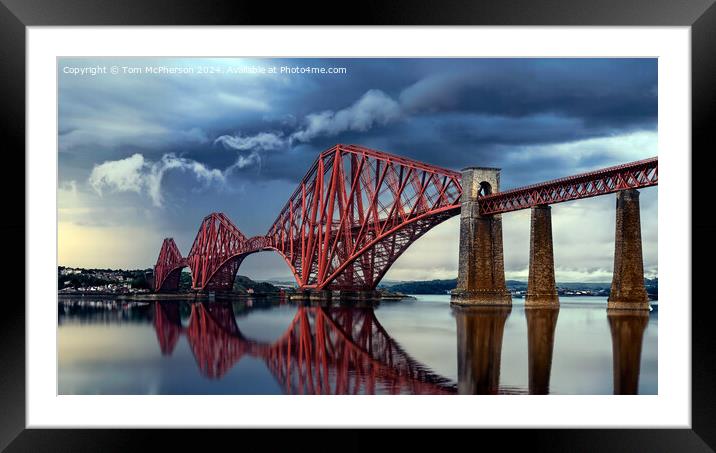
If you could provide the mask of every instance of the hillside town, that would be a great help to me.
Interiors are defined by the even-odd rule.
[[[58,293],[63,294],[86,294],[125,294],[146,293],[150,292],[151,269],[143,270],[131,270],[93,269],[75,268],[58,266]]]

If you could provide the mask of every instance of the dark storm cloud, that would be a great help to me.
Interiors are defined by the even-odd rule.
[[[401,110],[399,114],[392,111],[388,120],[377,122],[365,131],[347,129],[334,134],[316,135],[308,144],[317,152],[339,142],[360,143],[450,167],[462,167],[472,162],[487,160],[499,165],[500,153],[495,154],[498,149],[512,145],[562,143],[641,130],[656,130],[656,60],[499,60],[458,61],[431,60],[432,65],[402,61],[407,68],[396,75],[388,86],[381,83],[382,74],[394,73],[395,60],[372,63],[353,84],[343,82],[338,92],[328,86],[317,99],[301,98],[302,111],[314,113],[328,109],[334,113],[350,107],[370,90],[380,89],[386,99],[395,101]],[[283,159],[271,159],[277,164],[264,166],[262,177],[298,179],[303,175],[298,167],[284,161],[297,159],[302,162],[306,160],[300,151],[292,152]],[[284,138],[306,126],[306,113],[302,121],[300,115],[294,116],[297,122],[289,127],[275,127]]]
[[[63,59],[59,65],[110,64],[132,66],[155,64],[196,66],[267,65],[347,67],[347,75],[222,75],[204,76],[166,75],[77,77],[59,73],[60,182],[77,181],[81,190],[93,192],[87,183],[94,168],[104,163],[125,160],[139,153],[145,163],[130,175],[138,192],[113,193],[107,185],[120,180],[104,169],[103,202],[145,203],[161,226],[176,229],[186,243],[202,217],[209,211],[228,211],[249,234],[264,232],[319,152],[337,143],[356,143],[455,169],[474,164],[505,167],[503,180],[506,187],[562,176],[580,169],[613,164],[616,157],[595,144],[590,153],[566,148],[562,154],[548,151],[550,147],[656,129],[657,107],[657,59],[350,59],[310,60]],[[201,182],[206,172],[221,172],[222,187]],[[153,206],[146,187],[161,188],[161,206]],[[159,165],[168,153],[175,156],[170,165]]]
[[[370,60],[338,59],[328,61],[333,66],[347,66],[348,76],[259,76],[253,77],[131,76],[89,80],[61,74],[60,109],[61,150],[73,150],[89,144],[94,151],[104,148],[116,151],[120,146],[159,157],[164,151],[190,152],[208,165],[226,163],[213,142],[218,136],[239,134],[247,137],[268,132],[285,138],[307,127],[310,116],[328,111],[338,112],[349,107],[372,89],[399,104],[401,112],[391,111],[390,121],[379,122],[365,134],[354,134],[351,129],[310,137],[311,145],[318,146],[352,139],[361,141],[385,134],[387,142],[409,142],[429,134],[456,142],[471,143],[485,148],[495,144],[560,142],[636,128],[654,128],[656,117],[656,60],[619,59],[603,60],[582,59],[518,60]],[[328,60],[301,60],[301,65],[326,65]],[[275,65],[296,65],[294,60],[274,60]],[[119,64],[138,66],[147,61],[127,60]],[[272,177],[272,168],[265,168],[264,176]]]
[[[654,121],[656,114],[656,79],[655,62],[644,60],[521,60],[517,61],[493,61],[492,65],[462,72],[441,73],[426,77],[403,91],[399,98],[408,111],[463,111],[501,116],[523,116],[539,114],[551,114],[581,119],[588,124],[592,123],[615,127]]]

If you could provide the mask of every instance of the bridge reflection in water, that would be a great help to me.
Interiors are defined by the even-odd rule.
[[[532,308],[526,310],[526,314],[528,334],[528,384],[530,394],[549,394],[549,387],[556,326],[559,313],[559,309],[549,308]]]
[[[458,388],[460,394],[499,394],[500,369],[504,327],[507,319],[512,309],[510,306],[504,307],[481,307],[453,308],[457,324],[458,374]]]
[[[387,333],[379,323],[372,308],[322,307],[298,307],[294,317],[284,334],[273,343],[255,341],[244,336],[236,323],[232,303],[196,303],[190,305],[191,312],[188,326],[184,328],[179,317],[180,303],[155,303],[154,324],[162,353],[170,356],[181,334],[185,335],[195,359],[202,373],[209,378],[221,378],[246,355],[263,360],[286,394],[455,394],[454,383],[434,373],[410,357]]]
[[[638,394],[638,388],[643,338],[649,319],[648,313],[636,311],[621,311],[613,310],[608,313],[608,317],[612,338],[613,358],[614,394]]]
[[[510,394],[527,393],[523,388],[500,385],[500,374],[504,328],[511,313],[512,307],[453,307],[457,330],[458,382],[439,375],[410,356],[386,331],[376,318],[373,307],[299,307],[285,332],[275,342],[262,342],[245,337],[236,322],[236,313],[231,303],[203,303],[157,302],[154,309],[154,326],[162,354],[171,356],[181,336],[185,336],[202,375],[212,379],[223,378],[245,355],[262,360],[285,394]],[[638,389],[642,343],[649,315],[638,312],[609,312],[608,317],[612,341],[614,394],[636,394]],[[525,310],[528,342],[528,393],[533,394],[549,394],[555,336],[560,309],[553,308],[529,308]]]

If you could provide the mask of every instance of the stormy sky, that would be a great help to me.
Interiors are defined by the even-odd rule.
[[[657,59],[287,59],[65,58],[58,61],[59,99],[59,265],[88,267],[147,268],[153,266],[163,237],[173,236],[184,255],[188,252],[202,217],[213,211],[225,212],[247,236],[264,234],[319,152],[337,143],[355,143],[457,170],[470,165],[502,167],[502,190],[657,155]],[[559,204],[552,208],[557,281],[610,281],[613,262],[614,195]],[[389,281],[456,277],[458,221],[455,217],[426,234],[397,261],[386,277]],[[503,215],[506,277],[526,280],[529,248],[529,210]],[[642,190],[641,209],[645,270],[649,277],[657,274],[657,188]],[[247,257],[239,273],[256,279],[291,278],[283,259],[270,252]],[[281,67],[346,68],[341,74],[281,73]],[[181,68],[184,73],[168,74],[162,68]]]

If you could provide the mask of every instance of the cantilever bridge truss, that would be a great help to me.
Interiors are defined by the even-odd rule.
[[[298,285],[304,289],[373,290],[390,267],[410,245],[432,228],[460,212],[462,190],[460,173],[409,159],[355,145],[337,145],[320,154],[265,235],[247,238],[225,214],[213,213],[204,218],[188,256],[183,258],[172,239],[165,239],[154,272],[154,286],[157,291],[176,289],[181,269],[189,265],[192,273],[192,288],[198,290],[230,290],[241,262],[250,254],[266,250],[278,252],[287,263]],[[645,160],[480,197],[480,215],[493,215],[536,206],[607,194],[626,189],[647,187],[658,184],[658,159]]]
[[[175,289],[179,284],[180,272],[188,264],[182,256],[175,242],[172,238],[165,238],[163,242],[157,262],[154,268],[154,274],[155,290],[159,291],[169,289]]]

